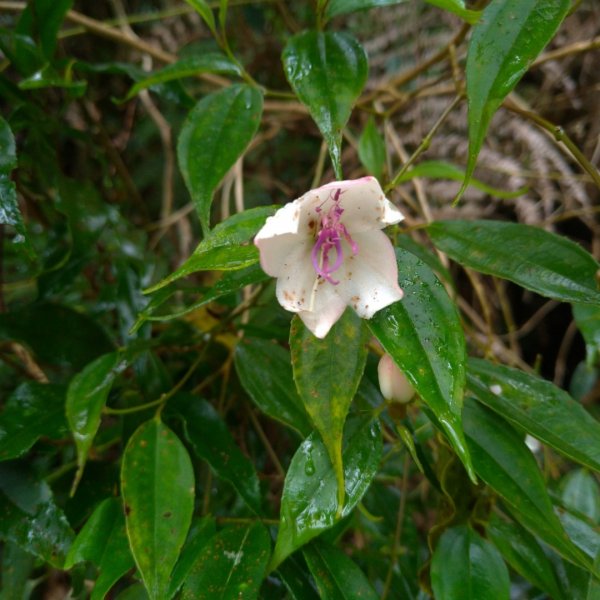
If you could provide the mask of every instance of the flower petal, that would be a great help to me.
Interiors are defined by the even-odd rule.
[[[331,182],[304,195],[300,200],[303,204],[302,211],[308,210],[312,212],[313,208],[322,204],[322,211],[327,212],[333,202],[336,194],[340,189],[339,202],[341,207],[344,211],[341,220],[351,235],[357,233],[374,229],[382,229],[388,225],[398,223],[404,218],[401,212],[386,198],[378,181],[372,177],[365,177],[360,179]]]
[[[282,307],[288,311],[295,312],[310,310],[311,306],[311,299],[317,278],[310,256],[312,244],[308,242],[297,244],[286,258],[282,260],[277,282],[276,291],[277,298]]]
[[[353,257],[349,251],[342,266],[335,274],[340,282],[335,291],[363,318],[371,318],[375,312],[403,298],[403,293],[398,284],[398,277],[396,257],[392,244],[388,237],[380,230],[352,234],[358,246],[358,253]]]
[[[307,327],[317,338],[324,338],[332,327],[342,315],[346,307],[346,303],[336,292],[335,286],[323,280],[320,281],[324,282],[319,285],[314,299],[312,311],[304,311],[297,313]]]

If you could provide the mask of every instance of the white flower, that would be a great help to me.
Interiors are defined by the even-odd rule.
[[[296,313],[315,336],[324,338],[349,304],[363,318],[371,318],[375,312],[402,298],[403,293],[397,283],[397,265],[393,245],[381,229],[402,220],[404,216],[386,198],[377,180],[371,176],[359,179],[333,182],[308,192],[298,199],[284,206],[268,219],[254,240],[260,252],[261,266],[266,273],[277,278],[276,294],[279,302],[286,310]]]
[[[388,402],[392,402],[404,404],[410,401],[414,396],[416,392],[404,374],[395,363],[389,354],[384,354],[381,358],[378,365],[378,376],[380,389],[383,396]]]

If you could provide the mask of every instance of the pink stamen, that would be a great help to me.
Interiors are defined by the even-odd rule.
[[[344,257],[341,241],[343,237],[350,246],[353,255],[358,254],[358,246],[351,237],[345,226],[340,221],[344,210],[339,204],[342,189],[338,189],[332,198],[334,203],[326,214],[322,215],[320,221],[320,229],[314,246],[311,252],[311,260],[316,273],[331,284],[338,285],[339,281],[333,279],[332,274],[342,266]],[[335,250],[335,260],[331,266],[330,251]],[[323,204],[315,209],[317,213],[321,213]]]

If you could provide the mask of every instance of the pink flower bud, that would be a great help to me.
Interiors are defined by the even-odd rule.
[[[378,373],[380,389],[382,394],[387,401],[399,403],[407,403],[415,396],[415,391],[404,374],[394,362],[390,355],[386,354],[382,356],[378,365]]]

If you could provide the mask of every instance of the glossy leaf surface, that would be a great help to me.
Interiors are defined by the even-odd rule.
[[[561,483],[561,498],[564,505],[569,509],[587,517],[593,523],[600,523],[600,489],[593,475],[583,469],[578,469],[567,474],[563,479]]]
[[[67,424],[64,413],[65,395],[64,387],[51,384],[43,384],[35,382],[27,382],[20,385],[8,399],[0,415],[0,460],[8,460],[19,457],[28,450],[42,436],[53,438],[59,438],[67,433]]]
[[[164,600],[169,589],[171,574],[187,535],[194,506],[194,472],[189,456],[184,446],[171,430],[158,420],[154,419],[140,426],[129,440],[123,458],[121,477],[122,492],[125,509],[127,532],[132,552],[151,600]]]
[[[596,283],[595,275],[600,266],[594,258],[577,244],[564,237],[553,234],[537,227],[508,222],[485,220],[473,221],[454,220],[433,222],[427,230],[435,246],[462,265],[483,273],[507,279],[541,295],[565,302],[579,302],[587,304],[600,304],[600,292]]]
[[[480,359],[470,359],[468,365],[468,388],[480,401],[512,423],[552,447],[572,460],[596,470],[600,470],[600,425],[587,411],[583,406],[574,400],[565,392],[551,383],[540,378],[510,367],[496,365]]]
[[[544,480],[534,457],[526,446],[521,436],[497,415],[471,398],[465,402],[463,417],[465,431],[474,466],[479,477],[497,493],[511,510],[512,514],[527,528],[567,559],[585,568],[590,567],[590,562],[568,537],[555,514],[546,490]]]
[[[368,600],[376,600],[380,597],[374,590],[361,569],[343,551],[324,543],[316,541],[303,548],[303,553],[309,568],[317,585],[322,600],[353,600],[357,598]]]
[[[508,600],[510,584],[508,571],[497,549],[490,543],[482,538],[468,526],[456,526],[445,531],[439,540],[431,561],[431,581],[436,600],[479,600],[486,598],[497,600]]]
[[[74,438],[77,449],[78,472],[75,480],[80,478],[90,449],[97,431],[100,425],[101,415],[115,378],[127,367],[127,361],[118,353],[114,352],[102,356],[88,365],[72,379],[67,390],[66,411],[68,422]]]
[[[327,143],[334,170],[337,178],[342,180],[341,165],[341,146],[342,130],[348,121],[353,104],[358,98],[366,82],[368,71],[368,66],[366,53],[358,41],[348,33],[307,31],[295,35],[289,39],[283,51],[282,56],[285,74],[292,88],[303,104],[306,105]]]
[[[266,340],[245,337],[236,348],[235,355],[235,364],[237,373],[243,386],[256,405],[267,415],[282,422],[299,432],[303,437],[307,437],[312,431],[313,427],[296,389],[292,372],[290,354],[280,346]]]
[[[210,225],[210,208],[214,191],[225,175],[246,149],[258,129],[263,107],[263,96],[259,90],[246,84],[234,85],[206,96],[198,102],[189,114],[183,126],[178,140],[177,151],[179,166],[199,216],[204,232],[208,232]]]
[[[295,453],[286,476],[280,509],[280,526],[270,569],[274,569],[293,552],[352,512],[368,488],[378,468],[382,450],[381,432],[378,423],[367,416],[349,418],[345,430],[343,456],[346,492],[346,497],[341,516],[337,511],[337,479],[325,446],[316,432],[310,435]]]
[[[211,404],[204,400],[185,395],[181,395],[177,403],[177,407],[184,420],[186,436],[198,456],[207,461],[218,476],[232,484],[235,489],[254,512],[260,512],[260,496],[258,476],[252,463],[241,451],[235,442],[226,424]]]
[[[91,600],[102,600],[117,580],[134,566],[134,560],[131,554],[125,529],[125,520],[121,503],[115,498],[109,498],[102,502],[96,509],[74,541],[70,549],[64,566],[69,569],[80,561],[89,561],[95,564],[99,570],[99,575],[91,594]]]
[[[466,69],[468,108],[469,149],[466,176],[459,197],[466,187],[475,167],[476,161],[492,117],[505,98],[525,73],[532,62],[553,37],[572,4],[567,0],[545,0],[542,5],[536,0],[493,0],[484,10],[478,23],[474,26],[468,50]]]
[[[340,511],[344,501],[344,467],[342,463],[342,440],[344,432],[344,424],[352,401],[355,395],[366,364],[368,332],[361,319],[348,308],[324,339],[316,338],[298,317],[294,317],[290,331],[290,345],[294,380],[304,407],[322,438],[338,478],[338,502]]]
[[[370,329],[407,377],[422,399],[429,407],[463,463],[473,477],[471,463],[462,430],[461,417],[465,378],[466,353],[464,335],[456,308],[448,296],[446,290],[430,269],[416,257],[407,251],[397,248],[396,253],[399,271],[399,283],[404,292],[404,299],[378,312],[367,322]]]
[[[210,539],[193,566],[184,584],[181,596],[182,600],[212,600],[216,598],[256,598],[269,560],[271,544],[269,534],[261,523],[256,522],[247,527],[228,527]]]
[[[594,365],[600,356],[600,305],[574,304],[572,308],[575,321],[579,330],[583,336],[586,344],[586,361],[588,365]]]
[[[215,33],[216,29],[214,17],[212,10],[206,0],[185,0],[189,5],[193,7],[196,11],[202,18],[213,33]]]

